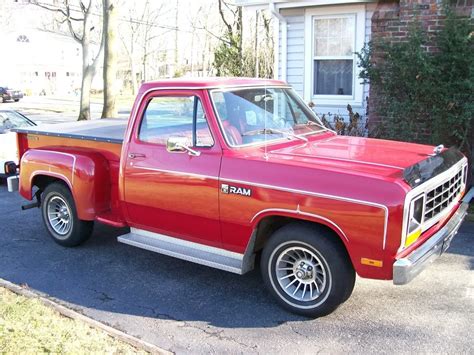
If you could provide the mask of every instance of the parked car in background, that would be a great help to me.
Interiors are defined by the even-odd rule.
[[[3,103],[7,101],[13,101],[17,102],[24,97],[23,93],[21,90],[17,90],[11,89],[7,87],[0,87],[0,103]]]
[[[0,110],[0,178],[15,174],[16,172],[18,161],[18,151],[16,137],[16,133],[10,131],[15,128],[25,128],[33,126],[36,126],[36,124],[20,113],[12,110]]]

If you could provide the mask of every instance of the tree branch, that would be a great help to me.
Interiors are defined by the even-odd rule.
[[[52,12],[57,12],[61,14],[66,17],[68,16],[65,10],[57,7],[51,7],[46,4],[38,2],[37,0],[30,0],[30,4],[34,5]],[[81,18],[77,18],[70,16],[69,15],[70,20],[80,22],[84,20]]]
[[[217,39],[222,42],[227,43],[225,44],[231,45],[231,42],[228,40],[224,38],[213,33],[205,27],[191,26],[196,30],[203,30],[213,37]]]
[[[227,29],[229,36],[232,36],[233,32],[232,26],[228,23],[225,17],[222,7],[222,3],[224,3],[228,8],[228,5],[222,0],[218,0],[218,5],[219,13]]]

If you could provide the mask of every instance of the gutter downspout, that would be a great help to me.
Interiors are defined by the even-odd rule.
[[[275,60],[274,71],[274,75],[275,79],[280,79],[286,82],[287,76],[287,22],[285,18],[279,12],[276,8],[274,2],[270,0],[269,5],[269,10],[272,15],[277,21],[277,26],[275,26],[276,38],[277,40],[275,44],[274,54]],[[281,60],[282,66],[281,75],[279,75],[279,64],[280,60],[279,55],[279,50],[280,40],[279,31],[280,25],[282,25],[281,46]]]

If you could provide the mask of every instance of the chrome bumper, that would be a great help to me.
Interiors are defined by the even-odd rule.
[[[435,260],[445,251],[447,250],[453,238],[457,233],[467,213],[470,198],[474,191],[472,188],[470,193],[466,195],[469,199],[464,199],[458,209],[445,226],[441,229],[417,249],[405,257],[396,261],[393,266],[393,283],[396,285],[403,285],[408,283]]]

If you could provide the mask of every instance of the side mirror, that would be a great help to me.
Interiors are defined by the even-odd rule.
[[[193,149],[188,146],[188,139],[185,137],[181,137],[175,136],[177,137],[170,137],[168,138],[166,147],[168,152],[172,153],[176,153],[183,152],[187,151],[189,155],[194,156],[199,156],[200,152]]]

